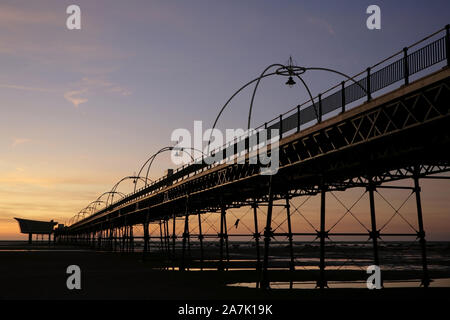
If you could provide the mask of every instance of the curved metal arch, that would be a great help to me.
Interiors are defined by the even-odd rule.
[[[74,219],[76,215],[72,216],[71,219],[70,217],[68,221],[69,225],[73,224]]]
[[[79,220],[80,215],[84,212],[85,208],[84,208],[81,210],[72,217],[69,221],[73,221],[73,223],[75,223],[79,221],[78,218]]]
[[[69,223],[72,224],[76,223],[75,222],[75,219],[76,215],[75,215],[69,219]]]
[[[158,152],[151,160],[148,165],[146,175],[145,177],[148,178],[148,175],[153,162],[158,154],[162,153],[162,152]],[[191,158],[193,162],[194,160],[194,159],[191,154],[181,148],[176,149],[178,150],[187,153]],[[175,150],[175,147],[171,147],[170,150],[171,152],[174,148]],[[170,151],[168,150],[164,150],[163,152],[166,151]]]
[[[162,148],[155,153],[147,159],[141,167],[138,173],[139,177],[142,171],[148,163],[148,167],[146,172],[145,181],[145,187],[147,186],[147,182],[148,180],[153,181],[149,178],[148,177],[149,171],[153,162],[157,155],[158,155],[164,152],[169,151],[176,150],[187,153],[191,158],[193,162],[195,160],[191,154],[184,149],[189,149],[201,152],[203,155],[204,153],[200,150],[195,149],[197,148],[185,147],[167,146]],[[136,183],[135,185],[134,192],[136,192]]]
[[[214,130],[217,123],[221,115],[225,109],[235,96],[248,86],[255,82],[260,78],[258,77],[248,82],[238,89],[227,101],[222,107],[217,116],[213,124],[207,145],[207,155],[210,152],[209,147],[211,141],[212,131]],[[262,77],[267,77],[276,74],[276,72],[272,72],[274,73],[267,74]]]
[[[284,75],[279,73],[279,69],[273,72],[266,74],[269,69],[277,66],[283,69],[289,70],[287,66],[280,64],[272,64],[265,69],[258,78],[253,79],[244,85],[233,94],[227,101],[221,109],[214,122],[208,141],[207,145],[208,149],[207,148],[207,153],[209,153],[209,146],[211,141],[212,131],[215,127],[220,117],[224,110],[234,97],[244,89],[254,82],[257,82],[253,91],[251,103],[249,111],[248,124],[248,130],[250,129],[251,115],[253,104],[254,99],[257,87],[259,86],[259,82],[264,78],[274,75]],[[307,91],[311,101],[313,104],[316,115],[318,118],[317,110],[310,90],[304,80],[300,77],[298,73],[294,73],[301,81]],[[304,70],[304,68],[297,67],[295,68]]]
[[[122,198],[124,198],[126,195],[124,193],[117,191],[109,191],[105,192],[98,197],[97,198],[96,200],[100,200],[102,197],[108,194],[108,195],[113,194],[117,194]],[[105,207],[109,204],[105,201],[104,200],[105,204]]]
[[[141,180],[145,182],[144,178],[139,176],[126,176],[121,179],[112,187],[111,192],[108,196],[107,201],[107,206],[112,204],[113,203],[114,195],[116,192],[117,187],[121,184],[120,183],[126,180],[132,179],[135,180]],[[109,200],[111,197],[111,202],[109,202]],[[112,193],[112,197],[111,195]]]
[[[202,150],[192,147],[180,147],[174,146],[173,148],[176,150],[184,152],[188,152],[184,149],[187,149],[199,152],[204,156],[206,155]],[[188,153],[190,156],[193,162],[194,161],[195,161],[194,157],[189,153]]]
[[[101,203],[105,203],[105,201],[101,200],[97,200],[99,199],[95,200],[88,204],[88,206],[84,209],[89,210],[90,208],[90,213],[92,214],[94,209],[95,211],[97,206],[97,205]],[[84,218],[86,213],[88,212],[84,212],[83,217]]]
[[[169,148],[172,148],[167,146],[162,148],[150,156],[144,163],[141,167],[137,175],[137,176],[141,176],[140,175],[142,171],[151,159],[155,157],[158,154],[165,151],[171,149]],[[148,175],[147,174],[146,179],[148,179]]]
[[[250,104],[248,120],[248,130],[250,129],[251,115],[253,104],[256,92],[260,82],[266,72],[271,68],[276,67],[274,66],[284,67],[283,65],[279,64],[275,63],[277,64],[272,64],[265,68],[258,78],[257,79],[252,95]],[[277,72],[274,73],[277,74]]]
[[[77,223],[82,215],[82,218],[84,218],[86,213],[87,213],[88,207],[86,207],[84,208],[77,213],[76,215]]]

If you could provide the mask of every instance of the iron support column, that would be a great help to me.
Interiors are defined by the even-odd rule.
[[[262,270],[262,278],[260,284],[261,289],[270,289],[270,282],[268,276],[269,251],[272,234],[271,226],[272,218],[273,200],[272,179],[272,174],[269,179],[269,192],[268,207],[266,225],[264,233],[264,256]]]
[[[293,281],[294,261],[293,241],[292,228],[291,223],[290,208],[289,197],[290,196],[286,195],[286,207],[285,205],[287,215],[288,231],[289,248],[290,252],[290,261],[289,268],[291,272],[290,283],[290,289],[294,288],[293,287]]]
[[[189,231],[189,224],[188,226],[189,220],[189,214],[188,198],[186,198],[186,206],[184,230],[183,234],[182,249],[182,259],[180,269],[180,271],[185,271],[185,255],[187,239]]]
[[[228,272],[229,262],[229,250],[228,235],[228,231],[226,217],[226,211],[224,215],[223,215],[224,233],[225,246],[226,252],[226,259],[227,263],[225,267],[225,268]]]
[[[164,248],[168,257],[170,256],[169,243],[169,234],[168,223],[168,219],[165,217],[163,221],[164,229]]]
[[[198,214],[198,218],[199,234],[198,239],[199,237],[200,251],[200,269],[202,272],[203,268],[204,255],[203,248],[203,236],[202,232],[201,215],[199,210]]]
[[[128,251],[134,252],[134,242],[133,229],[133,225],[131,225],[129,226],[130,234],[130,240],[129,238],[130,244],[130,250]]]
[[[144,237],[143,255],[143,261],[145,261],[146,256],[148,249],[149,230],[149,227],[147,219],[146,218],[146,223],[145,221],[143,225]]]
[[[175,267],[176,251],[176,215],[174,211],[173,216],[173,221],[172,238],[172,258],[173,266],[172,268],[174,271]]]
[[[118,229],[116,228],[114,228],[114,250],[116,253],[117,249],[117,245]],[[90,238],[89,241],[90,243]]]
[[[183,236],[182,251],[182,265],[180,269],[182,271],[186,270],[185,269],[186,261],[185,262],[186,256],[186,245],[188,240],[189,234],[189,216],[187,213],[185,216],[185,220]]]
[[[163,243],[162,228],[162,224],[160,219],[159,222],[159,228],[160,232],[159,236],[160,240],[160,250],[163,251]]]
[[[255,232],[254,234],[256,250],[256,259],[257,257],[256,269],[258,276],[258,280],[261,276],[260,274],[261,268],[260,249],[259,238],[260,240],[260,235],[258,229],[257,207],[257,205],[256,200],[253,205],[254,225]],[[257,289],[259,286],[259,280],[256,282]]]
[[[189,219],[188,217],[188,221],[187,238],[187,245],[188,259],[191,260],[191,245],[190,240],[189,223]],[[189,266],[187,268],[189,271]]]
[[[374,264],[379,267],[378,245],[377,241],[379,237],[379,233],[376,226],[376,214],[375,210],[374,191],[376,190],[375,186],[372,181],[370,181],[367,189],[369,193],[370,208],[371,222],[371,229],[370,236],[372,240],[373,244]]]
[[[126,239],[125,234],[126,227],[124,225],[121,229],[121,235],[122,241],[121,241],[122,243],[121,252],[124,252],[125,250],[125,246],[126,242],[125,244]]]
[[[219,233],[220,241],[220,259],[218,269],[219,271],[223,271],[224,269],[223,257],[224,241],[224,219],[226,212],[225,206],[222,203],[221,207],[220,224],[220,235]]]
[[[113,246],[114,234],[114,230],[112,225],[110,222],[109,231],[109,250],[112,251],[113,251]]]
[[[414,177],[414,191],[416,196],[416,200],[418,219],[418,223],[419,229],[418,236],[421,247],[423,272],[422,279],[422,284],[425,288],[429,287],[430,281],[428,270],[427,261],[426,246],[425,233],[423,223],[422,209],[420,193],[421,191],[419,183],[419,178],[417,174]]]
[[[321,197],[320,220],[320,230],[319,234],[320,242],[320,261],[319,265],[320,273],[320,277],[316,286],[322,289],[328,287],[327,282],[325,278],[325,239],[327,238],[325,214],[326,196],[327,187],[324,185],[322,185],[321,190]]]

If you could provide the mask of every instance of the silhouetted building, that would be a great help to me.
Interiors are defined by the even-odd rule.
[[[57,223],[52,220],[48,222],[44,221],[28,220],[29,219],[13,218],[18,221],[20,228],[21,233],[24,233],[29,235],[29,239],[28,241],[31,245],[32,239],[32,235],[35,234],[48,234],[49,238],[49,242],[50,241],[50,237],[53,232],[53,228]]]

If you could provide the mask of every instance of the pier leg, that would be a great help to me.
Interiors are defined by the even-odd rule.
[[[122,243],[121,252],[124,252],[125,250],[126,239],[126,235],[125,232],[126,228],[124,225],[121,229],[121,235],[122,241],[121,241]]]
[[[378,244],[377,241],[379,237],[379,232],[377,231],[376,222],[375,204],[374,197],[374,191],[376,190],[375,186],[372,181],[370,181],[367,189],[369,193],[370,210],[371,220],[371,231],[370,236],[372,239],[373,244],[374,264],[378,266],[379,266]]]
[[[192,256],[191,251],[190,233],[189,230],[189,215],[188,217],[188,222],[187,243],[188,260],[191,261]],[[187,267],[188,271],[189,269],[189,264]]]
[[[159,221],[160,237],[160,250],[162,253],[163,249],[163,242],[162,227],[162,223],[160,219]]]
[[[128,252],[128,227],[126,224],[123,229],[123,236],[122,234],[123,240],[123,244],[124,244],[123,248],[123,252]]]
[[[226,210],[224,215],[223,215],[224,233],[225,247],[226,259],[227,263],[225,267],[225,270],[228,271],[229,263],[229,250],[228,233],[226,217]]]
[[[182,259],[180,269],[180,271],[185,271],[185,256],[186,242],[189,231],[188,221],[189,209],[189,199],[190,198],[186,197],[185,210],[185,222],[183,235],[182,246]]]
[[[164,246],[164,252],[166,256],[169,260],[170,257],[169,256],[170,253],[168,249],[168,243],[167,239],[168,235],[167,228],[167,220],[164,216],[163,223],[163,236],[164,242],[163,240]]]
[[[200,270],[203,271],[203,262],[204,258],[203,245],[203,236],[202,231],[201,216],[199,211],[198,214],[198,218],[199,234],[198,239],[199,237],[200,249]]]
[[[182,254],[182,265],[180,269],[180,271],[184,271],[185,269],[186,262],[185,260],[186,252],[185,254],[186,249],[186,245],[188,240],[189,234],[189,217],[187,213],[186,212],[185,219],[184,230],[183,235]]]
[[[147,222],[148,236],[147,252],[150,253],[151,249],[151,239],[150,226],[150,222]]]
[[[114,252],[118,251],[117,250],[117,243],[118,229],[116,228],[115,227],[113,232],[114,234],[114,240],[113,238],[114,244]]]
[[[143,224],[144,238],[143,255],[143,261],[145,261],[146,256],[148,249],[149,231],[149,225],[147,221]]]
[[[290,282],[290,289],[294,288],[293,287],[293,282],[294,262],[293,239],[292,232],[290,209],[289,195],[286,195],[286,204],[285,206],[287,215],[288,231],[289,248],[290,254],[290,261],[289,268],[291,273]]]
[[[319,266],[320,272],[320,277],[318,282],[316,286],[322,289],[328,287],[325,278],[325,240],[327,236],[325,220],[325,216],[326,192],[327,188],[323,185],[321,189],[321,200],[320,223],[320,230],[319,234],[320,240],[320,262]]]
[[[173,216],[173,221],[172,238],[172,270],[175,270],[176,250],[176,215],[174,211]]]
[[[418,222],[419,230],[418,235],[421,247],[422,259],[422,266],[423,272],[421,285],[426,288],[429,287],[430,282],[431,282],[429,277],[428,270],[427,261],[426,246],[425,233],[423,224],[422,209],[420,193],[421,191],[419,183],[419,178],[417,173],[414,177],[414,189],[416,197],[416,201],[418,218]]]
[[[220,241],[220,259],[218,269],[219,271],[223,271],[224,269],[223,257],[224,245],[224,217],[226,213],[226,210],[224,205],[221,206],[220,225],[220,235],[219,233]]]
[[[127,252],[128,252],[129,244],[129,239],[128,234],[129,236],[129,230],[128,225],[125,225],[124,230],[124,251]]]
[[[109,230],[109,250],[112,251],[113,251],[113,243],[114,235],[113,231],[114,231],[112,226],[110,223]]]
[[[252,206],[253,207],[254,225],[254,231],[255,229],[254,235],[256,250],[256,254],[257,262],[256,264],[257,278],[260,279],[261,275],[260,273],[261,271],[260,250],[260,246],[259,242],[260,236],[258,229],[257,206],[256,200]],[[259,288],[260,283],[259,280],[256,282],[256,288]]]
[[[168,216],[165,220],[165,224],[166,230],[165,234],[166,236],[166,248],[168,257],[171,258],[170,240],[169,224],[169,220]]]
[[[130,225],[130,251],[133,252],[134,252],[134,240],[133,229],[133,225]]]
[[[268,277],[268,273],[269,253],[270,243],[272,235],[271,223],[272,221],[273,198],[272,183],[272,176],[270,176],[269,185],[269,196],[267,216],[266,225],[264,233],[264,254],[262,270],[262,278],[260,284],[261,289],[270,289],[270,281]]]
[[[32,234],[31,233],[27,234],[29,235],[28,240],[28,244],[32,244]]]

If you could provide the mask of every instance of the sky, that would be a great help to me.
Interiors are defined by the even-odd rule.
[[[194,120],[203,120],[205,128],[211,126],[221,106],[243,84],[259,75],[265,67],[273,63],[286,63],[291,55],[297,65],[330,67],[353,75],[450,23],[450,3],[446,1],[338,1],[140,1],[132,0],[122,1],[0,0],[0,239],[25,239],[13,217],[47,220],[53,219],[63,223],[123,177],[137,172],[144,161],[157,150],[172,143],[170,137],[173,130],[179,128],[192,129]],[[307,99],[305,92],[286,87],[282,78],[272,78],[262,82],[256,100],[251,124],[255,126],[275,117]],[[450,240],[448,182],[427,181],[423,196],[425,223],[431,239]],[[246,128],[247,112],[251,91],[246,91],[235,99],[220,120],[218,128]],[[315,95],[342,80],[336,75],[313,72],[304,76]],[[81,9],[81,30],[67,30],[66,25],[66,7],[76,3]],[[366,7],[375,3],[381,8],[381,30],[369,30],[366,26]],[[149,172],[152,179],[159,178],[167,168],[173,167],[168,156],[161,156]],[[121,192],[130,192],[132,184],[121,184]],[[392,197],[392,201],[402,203],[402,195]],[[339,206],[334,204],[335,215],[339,214]],[[318,209],[311,207],[310,211],[313,216]]]

